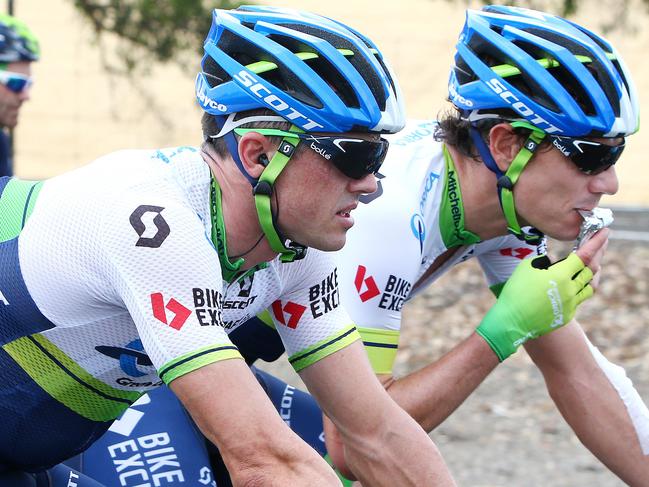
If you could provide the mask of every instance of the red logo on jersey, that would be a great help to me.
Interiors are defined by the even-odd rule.
[[[282,309],[282,302],[278,300],[272,303],[272,310],[277,320],[282,324],[292,329],[298,328],[297,327],[306,307],[289,301]],[[289,317],[288,323],[285,318],[285,312]]]
[[[528,248],[506,248],[504,249],[500,249],[500,253],[504,256],[508,256],[517,258],[521,260],[525,259],[528,256],[534,251]]]
[[[154,317],[163,323],[179,331],[185,323],[187,319],[191,314],[191,311],[172,297],[165,305],[162,293],[153,293],[151,296],[151,303]],[[166,310],[168,310],[174,314],[173,319],[168,323]]]
[[[365,266],[359,265],[356,275],[355,280],[355,285],[360,297],[361,301],[365,302],[379,295],[380,292],[373,277],[371,276],[365,278],[366,272],[367,270]],[[363,284],[366,286],[366,290],[362,292]]]

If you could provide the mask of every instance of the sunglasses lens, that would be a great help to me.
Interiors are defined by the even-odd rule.
[[[382,138],[377,141],[333,136],[314,136],[311,140],[310,147],[335,165],[345,175],[354,179],[361,179],[367,175],[377,172],[386,156],[389,144],[387,140]]]
[[[0,82],[10,90],[15,93],[20,93],[29,86],[31,82],[31,78],[21,76],[9,75],[3,78],[0,78]]]
[[[589,175],[596,175],[605,171],[615,164],[623,152],[625,145],[624,141],[620,144],[616,146],[607,145],[587,140],[572,139],[564,137],[553,137],[553,144],[577,166],[579,170]]]

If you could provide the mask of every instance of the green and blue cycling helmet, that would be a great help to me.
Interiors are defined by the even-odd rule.
[[[639,109],[636,91],[628,69],[619,54],[606,40],[583,27],[554,15],[518,7],[488,6],[479,11],[468,10],[465,23],[457,44],[454,62],[449,81],[449,99],[460,111],[463,118],[471,123],[471,138],[483,161],[497,175],[499,196],[511,232],[531,242],[539,241],[538,231],[533,229],[529,235],[523,231],[517,221],[511,189],[538,145],[546,138],[573,161],[584,173],[595,174],[613,165],[622,151],[623,145],[613,147],[589,142],[579,138],[611,138],[626,137],[639,129]],[[480,120],[493,119],[513,122],[514,126],[531,130],[530,136],[506,173],[499,170],[476,126]]]
[[[377,47],[366,37],[341,23],[319,15],[290,9],[244,5],[234,10],[214,10],[212,26],[205,41],[202,68],[196,79],[196,96],[201,109],[215,117],[220,132],[209,137],[223,137],[234,161],[253,186],[260,224],[272,246],[286,261],[296,257],[295,249],[286,247],[284,238],[279,233],[270,210],[270,198],[275,180],[286,165],[299,141],[305,139],[318,144],[309,134],[333,134],[359,132],[382,134],[398,132],[406,123],[402,97],[395,77]],[[235,134],[239,126],[253,121],[289,121],[293,136],[284,136],[278,150],[258,179],[252,178],[245,170],[239,159]],[[387,150],[387,142],[382,138],[371,155],[376,170]],[[276,115],[237,118],[237,113],[266,108]],[[350,157],[354,147],[342,138],[330,141]],[[336,164],[338,168],[352,177],[360,177],[362,173],[354,174],[349,168]]]
[[[23,61],[31,62],[39,59],[40,52],[39,43],[37,39],[25,23],[7,14],[0,14],[0,64],[5,64]]]

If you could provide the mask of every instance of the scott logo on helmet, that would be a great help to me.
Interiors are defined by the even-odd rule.
[[[282,116],[301,128],[308,131],[318,128],[325,128],[323,126],[305,116],[293,108],[287,103],[276,95],[272,93],[266,88],[255,78],[253,74],[246,70],[241,71],[232,77],[235,79],[270,107]]]
[[[512,108],[531,123],[548,133],[563,132],[559,128],[553,125],[534,112],[534,111],[522,102],[500,82],[498,78],[494,78],[486,82],[487,86],[488,86],[505,101],[510,104]]]

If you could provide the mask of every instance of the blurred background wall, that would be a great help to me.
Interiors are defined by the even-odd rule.
[[[194,70],[184,71],[174,65],[158,66],[148,75],[137,80],[143,91],[139,92],[125,79],[108,75],[102,67],[101,56],[111,56],[110,49],[99,50],[90,27],[74,8],[72,0],[14,0],[14,14],[25,21],[41,40],[43,58],[33,66],[36,79],[31,100],[23,106],[20,123],[15,132],[15,172],[23,178],[44,178],[78,167],[105,153],[124,148],[147,148],[199,143],[201,139],[199,124],[200,111],[194,103],[193,86]],[[445,0],[298,0],[258,2],[310,10],[336,18],[365,33],[377,43],[397,72],[406,100],[409,116],[414,118],[433,117],[445,107],[446,81],[456,39],[462,25],[466,5],[480,6],[476,3]],[[612,31],[607,36],[623,55],[635,77],[644,116],[649,116],[649,70],[646,56],[649,49],[649,20],[644,7],[629,0],[631,11],[625,28]],[[620,193],[608,202],[618,205],[649,205],[649,167],[645,154],[649,153],[649,138],[641,132],[629,140],[627,151],[617,168],[622,187]],[[611,15],[613,0],[583,0],[575,20],[599,32],[603,24],[614,22]],[[198,67],[199,55],[190,53],[188,61]],[[555,7],[559,2],[537,1],[540,6]]]

